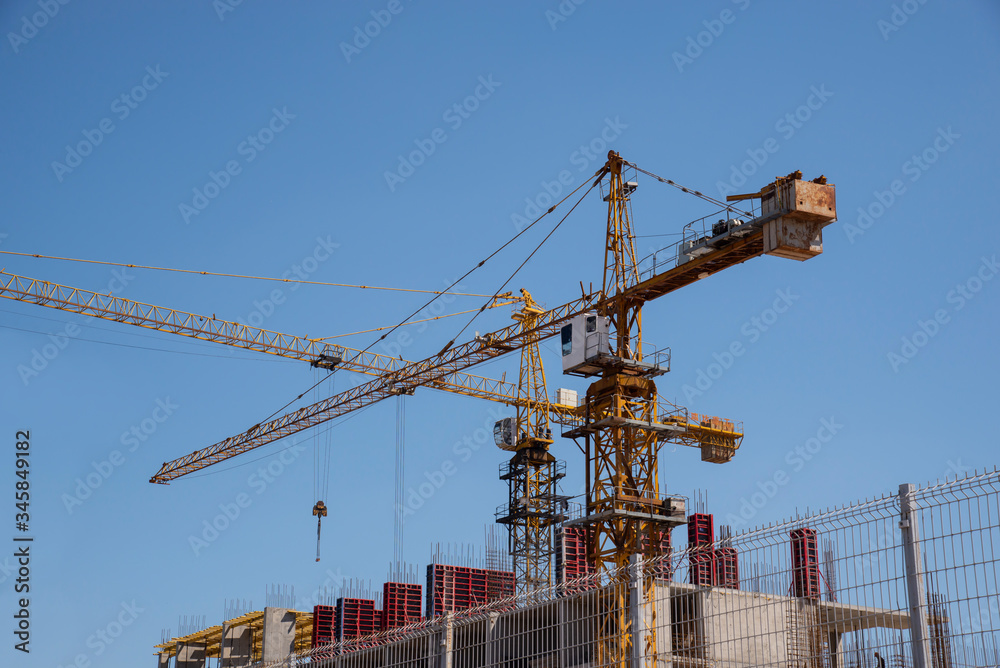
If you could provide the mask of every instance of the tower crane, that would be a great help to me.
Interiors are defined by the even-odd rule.
[[[643,272],[635,251],[630,198],[637,185],[623,177],[628,168],[674,187],[680,186],[628,162],[612,151],[594,177],[594,184],[606,185],[608,209],[602,288],[553,309],[542,309],[525,290],[517,301],[508,293],[495,296],[487,306],[519,303],[513,325],[446,348],[436,355],[415,362],[237,324],[1,272],[0,296],[21,301],[306,361],[319,368],[352,370],[372,377],[370,381],[267,421],[210,446],[163,464],[149,481],[162,484],[388,398],[423,386],[515,406],[517,418],[497,426],[498,445],[514,454],[507,467],[513,489],[523,490],[524,512],[508,512],[507,521],[516,527],[512,547],[523,551],[519,575],[533,587],[545,582],[546,532],[557,519],[542,505],[553,500],[559,473],[550,452],[552,423],[561,426],[562,436],[582,441],[587,465],[586,502],[583,517],[571,521],[587,529],[589,560],[600,573],[623,573],[635,555],[660,555],[664,536],[687,518],[682,499],[660,494],[657,451],[667,442],[700,448],[702,460],[719,464],[730,460],[743,440],[742,426],[733,421],[695,414],[660,397],[653,379],[669,370],[669,351],[656,351],[643,342],[642,311],[644,304],[762,254],[804,261],[822,252],[822,229],[836,219],[835,187],[823,177],[806,182],[799,171],[777,179],[756,193],[726,198],[730,201],[759,200],[759,213],[748,220],[728,217],[700,231],[688,226],[672,260]],[[598,648],[606,665],[624,666],[637,647],[655,658],[656,624],[640,630],[623,627],[626,588],[618,587],[617,601],[610,601]],[[549,401],[538,344],[558,335],[565,373],[594,378],[580,405]],[[472,366],[520,350],[521,366],[518,385],[466,373]],[[645,575],[643,585],[647,602],[654,578]]]

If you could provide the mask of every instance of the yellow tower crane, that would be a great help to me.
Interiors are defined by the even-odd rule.
[[[546,559],[546,532],[560,518],[545,504],[554,497],[559,473],[551,460],[551,423],[560,425],[564,437],[584,440],[587,467],[585,515],[570,522],[584,526],[589,537],[588,556],[598,571],[621,574],[638,555],[658,556],[672,527],[685,522],[684,500],[660,494],[657,452],[667,442],[700,448],[703,462],[729,462],[744,438],[740,423],[692,413],[659,397],[653,378],[669,370],[669,354],[644,347],[642,332],[643,304],[762,254],[804,260],[822,253],[822,229],[836,219],[835,189],[823,177],[805,182],[798,171],[777,179],[757,193],[728,199],[759,199],[760,211],[751,220],[724,219],[700,235],[685,231],[674,261],[640,273],[634,246],[630,202],[636,183],[625,180],[623,172],[630,168],[676,188],[680,186],[626,161],[611,151],[606,164],[596,172],[594,184],[606,184],[608,209],[602,289],[553,309],[541,309],[528,292],[522,292],[516,324],[445,349],[436,355],[415,362],[252,327],[0,272],[1,297],[301,360],[321,368],[349,370],[372,376],[368,382],[260,424],[208,447],[163,464],[149,481],[162,484],[390,397],[424,386],[516,406],[517,418],[498,430],[498,445],[514,453],[508,469],[513,490],[506,517],[515,528],[512,546],[526,556],[518,567],[524,582],[536,587],[549,581],[550,567]],[[624,666],[641,654],[656,662],[655,609],[642,629],[633,629],[625,623],[626,588],[617,587],[619,600],[610,600],[597,650],[605,665]],[[559,335],[564,372],[595,377],[581,405],[548,401],[538,344]],[[466,369],[516,350],[523,354],[518,385],[466,373]],[[647,602],[654,579],[647,574],[636,597]],[[514,303],[509,294],[495,296],[487,307]],[[525,511],[513,512],[523,498]]]

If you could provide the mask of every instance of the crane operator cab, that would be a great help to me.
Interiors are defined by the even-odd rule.
[[[561,330],[561,350],[564,374],[586,376],[599,374],[602,368],[599,363],[600,359],[610,355],[609,331],[610,327],[609,318],[591,312],[573,317]]]

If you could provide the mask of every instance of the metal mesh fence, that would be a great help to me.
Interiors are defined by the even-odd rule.
[[[954,668],[1000,666],[1000,602],[996,548],[1000,522],[1000,472],[994,471],[922,488],[904,485],[894,494],[732,535],[714,546],[682,549],[654,560],[635,560],[629,568],[566,582],[562,585],[365,638],[330,645],[290,656],[277,665],[293,666],[478,668],[483,666],[566,667],[626,666],[858,668]]]

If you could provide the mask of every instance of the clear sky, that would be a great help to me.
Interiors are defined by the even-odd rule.
[[[840,221],[825,230],[824,254],[805,263],[762,257],[647,305],[645,340],[673,350],[673,370],[657,382],[662,395],[697,411],[743,420],[747,436],[735,460],[722,466],[700,462],[697,451],[669,446],[662,451],[661,477],[671,493],[707,489],[710,511],[738,529],[995,464],[999,228],[989,200],[996,192],[1000,63],[1000,4],[984,1],[612,3],[598,0],[502,4],[392,1],[364,3],[96,3],[18,0],[2,4],[0,250],[263,276],[300,273],[315,281],[441,289],[511,237],[566,171],[574,188],[600,166],[609,147],[646,169],[707,193],[750,192],[795,169],[836,183]],[[0,665],[30,668],[153,665],[152,646],[185,614],[221,621],[225,599],[249,599],[260,609],[270,583],[294,586],[301,608],[318,586],[356,577],[382,584],[391,556],[396,402],[374,406],[334,428],[260,450],[166,487],[147,483],[160,464],[249,428],[313,385],[315,372],[300,363],[3,300],[0,304],[0,433],[10,456],[18,429],[30,429],[31,654],[14,651],[12,558],[0,561]],[[394,324],[424,303],[424,296],[162,273],[4,255],[7,271],[300,335],[329,336]],[[477,400],[422,390],[406,400],[406,490],[445,480],[406,520],[404,557],[423,567],[435,542],[478,543],[507,490],[496,474],[503,455],[482,432],[510,411]],[[579,296],[581,283],[601,282],[604,208],[592,195],[511,282],[551,308]],[[654,249],[712,207],[645,179],[632,199],[640,254]],[[436,353],[466,322],[461,316],[397,334],[373,349],[417,360]],[[492,293],[545,234],[536,228],[461,284],[468,293]],[[315,448],[332,451],[322,560],[315,564]],[[14,537],[14,456],[3,473],[4,542]],[[582,488],[582,455],[566,440],[553,447],[569,466],[568,493]],[[543,348],[550,386],[585,390],[586,381],[562,376],[552,342]],[[508,325],[509,307],[480,316],[464,337]],[[248,501],[215,537],[204,529],[240,499]],[[514,356],[476,369],[489,377],[517,373]],[[450,299],[437,313],[478,308],[481,299]],[[364,348],[373,333],[337,339]]]

